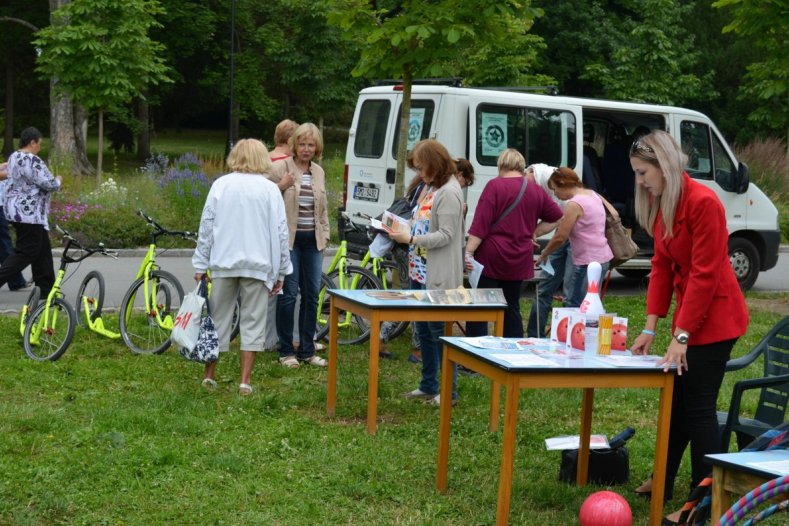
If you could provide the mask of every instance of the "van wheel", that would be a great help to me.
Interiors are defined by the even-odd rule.
[[[642,280],[649,275],[651,269],[628,269],[616,268],[615,270],[620,274],[626,278]]]
[[[745,238],[730,238],[728,242],[728,247],[730,262],[742,290],[747,291],[753,286],[758,276],[760,267],[760,258],[758,252],[753,244]]]

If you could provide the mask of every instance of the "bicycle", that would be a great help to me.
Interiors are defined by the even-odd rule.
[[[157,239],[161,236],[180,237],[184,239],[195,240],[195,234],[188,231],[177,231],[165,229],[140,209],[138,213],[152,228],[149,246],[134,280],[121,301],[119,315],[121,337],[128,348],[133,352],[140,354],[160,354],[170,347],[170,336],[173,326],[173,320],[179,309],[184,296],[183,288],[177,278],[172,274],[161,269],[156,262]]]
[[[328,319],[329,315],[329,303],[327,291],[330,287],[348,290],[402,288],[403,281],[403,269],[394,262],[381,257],[372,257],[368,249],[359,266],[347,264],[348,253],[346,240],[342,240],[340,246],[331,263],[327,273],[322,274],[322,284],[318,298],[318,328],[315,339],[325,339],[329,331]],[[369,321],[357,315],[341,311],[339,315],[338,334],[338,342],[342,344],[357,344],[369,340],[370,330]],[[398,322],[390,333],[390,338],[398,336],[406,329],[408,322]]]
[[[103,245],[93,248],[85,248],[72,236],[66,231],[56,226],[56,230],[66,239],[66,245],[61,256],[59,269],[54,283],[45,301],[37,304],[27,316],[23,333],[23,344],[25,352],[30,358],[38,361],[57,360],[63,355],[72,341],[77,322],[77,316],[71,305],[66,301],[61,289],[68,265],[72,263],[78,263],[96,253],[112,257],[117,257],[116,253],[108,251]],[[29,296],[28,302],[37,303],[37,297],[40,293],[36,286]],[[83,253],[76,257],[69,252],[74,248]],[[23,312],[30,308],[30,304],[26,302]]]

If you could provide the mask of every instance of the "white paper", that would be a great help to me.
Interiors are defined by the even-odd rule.
[[[550,275],[550,276],[554,276],[555,275],[555,271],[550,260],[551,259],[549,259],[544,261],[544,262],[540,264],[540,269],[541,267],[542,271]]]
[[[505,354],[491,354],[491,357],[499,360],[503,360],[514,366],[527,367],[559,367],[556,363],[541,357],[528,353],[523,353],[513,354],[507,353]]]
[[[505,338],[494,336],[484,336],[480,337],[469,337],[464,339],[464,342],[475,347],[493,350],[526,350],[530,344],[529,340],[520,340]]]
[[[546,449],[549,450],[556,450],[579,449],[580,445],[580,439],[579,435],[575,435],[571,436],[560,436],[545,439]],[[607,437],[604,435],[591,435],[589,447],[591,449],[600,449],[609,448],[609,443]]]
[[[598,358],[602,359],[617,367],[647,367],[651,366],[656,367],[658,366],[658,361],[663,357],[652,355],[640,356],[631,356],[606,355],[602,356],[598,356]]]
[[[384,211],[381,222],[383,229],[389,232],[410,232],[411,228],[409,221],[394,214],[388,211]]]
[[[477,288],[484,266],[476,260],[472,258],[471,260],[472,268],[469,274],[469,283],[472,288]]]

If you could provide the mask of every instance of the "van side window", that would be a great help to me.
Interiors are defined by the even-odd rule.
[[[389,100],[374,100],[370,99],[363,102],[359,115],[354,143],[354,152],[357,157],[368,158],[380,158],[383,153],[385,145],[387,127],[389,119],[391,104]]]
[[[408,136],[406,150],[410,151],[416,143],[429,137],[435,108],[435,104],[433,100],[426,100],[412,99],[410,112]],[[394,140],[392,144],[392,155],[396,160],[399,138],[399,117],[402,106],[402,104],[396,113]]]
[[[477,160],[481,165],[496,166],[498,155],[507,148],[515,148],[526,156],[527,164],[544,163],[554,166],[575,166],[576,135],[575,130],[576,126],[575,117],[571,112],[563,111],[489,104],[480,104],[476,109],[476,152]]]
[[[737,168],[727,153],[720,140],[715,133],[712,133],[713,155],[715,174],[715,180],[725,191],[737,192]]]
[[[686,170],[691,177],[699,179],[713,180],[711,146],[709,140],[710,131],[708,126],[702,123],[691,121],[682,121],[681,126],[681,145],[683,152],[687,155],[688,159]]]

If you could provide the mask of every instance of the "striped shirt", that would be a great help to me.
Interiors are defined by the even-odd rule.
[[[299,209],[297,223],[297,231],[315,231],[315,221],[314,217],[315,211],[315,203],[312,182],[312,174],[308,172],[302,174],[299,196]]]

